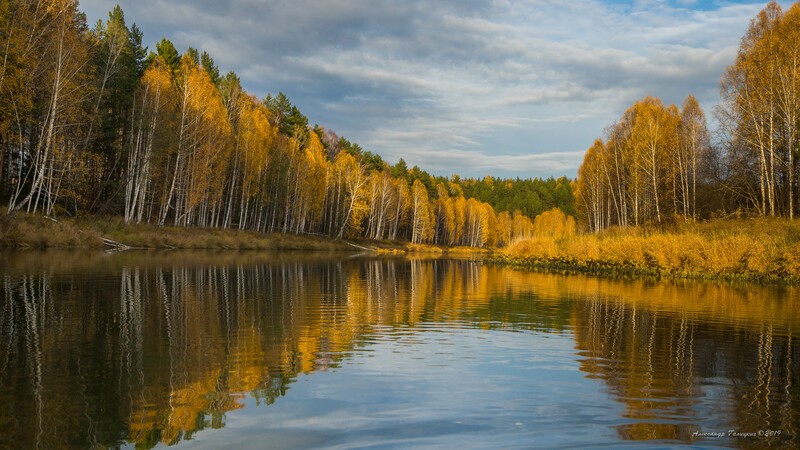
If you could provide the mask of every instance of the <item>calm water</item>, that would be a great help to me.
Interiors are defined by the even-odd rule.
[[[351,258],[245,253],[25,253],[4,253],[0,265],[0,448],[123,447],[163,446],[256,448],[365,447],[557,448],[693,444],[700,447],[800,447],[800,296],[797,290],[689,282],[620,281],[521,272],[467,261]]]

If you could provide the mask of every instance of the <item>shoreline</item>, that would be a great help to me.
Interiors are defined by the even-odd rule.
[[[121,218],[88,217],[79,219],[65,218],[56,219],[34,215],[17,213],[15,217],[0,217],[0,249],[9,250],[38,249],[93,250],[115,249],[120,250],[132,249],[241,250],[284,250],[347,252],[356,250],[345,243],[316,236],[273,233],[259,233],[239,230],[203,228],[163,227],[147,224],[124,224]]]
[[[693,271],[677,269],[668,270],[660,267],[641,267],[629,262],[617,263],[600,260],[579,261],[556,258],[514,257],[500,253],[496,253],[485,258],[483,262],[487,264],[534,272],[567,275],[582,275],[602,278],[619,279],[688,280],[726,282],[738,282],[761,285],[788,286],[795,286],[800,285],[800,276],[788,275],[750,271],[739,272],[717,273],[706,271]]]
[[[0,216],[0,250],[42,250],[46,249],[77,250],[218,250],[295,251],[350,253],[370,252],[380,255],[418,254],[423,255],[485,255],[491,253],[489,249],[466,247],[447,247],[430,244],[417,244],[399,241],[375,241],[364,239],[338,239],[322,235],[283,233],[278,232],[264,233],[231,229],[159,226],[148,224],[125,224],[119,217],[52,218],[18,212],[14,217]]]
[[[487,258],[490,262],[526,269],[625,277],[741,281],[762,284],[800,285],[800,221],[771,218],[752,218],[747,219],[718,219],[705,222],[676,224],[664,229],[645,227],[614,228],[599,233],[537,237],[516,242]]]
[[[526,270],[563,274],[579,274],[604,277],[687,279],[785,285],[800,285],[800,242],[800,224],[771,221],[715,221],[668,233],[653,233],[635,229],[623,231],[617,230],[605,234],[539,238],[521,241],[502,249],[451,247],[395,241],[374,241],[363,239],[337,239],[326,236],[252,232],[231,229],[166,227],[144,224],[125,225],[119,217],[54,218],[18,213],[15,217],[0,216],[0,250],[50,249],[73,250],[210,250],[233,251],[243,250],[348,253],[370,252],[378,255],[479,256],[484,263]]]

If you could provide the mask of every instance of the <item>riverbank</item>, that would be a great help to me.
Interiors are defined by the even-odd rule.
[[[106,249],[110,248],[307,251],[324,252],[369,252],[385,255],[409,255],[479,257],[487,262],[525,269],[550,272],[632,277],[659,277],[743,281],[765,283],[800,284],[800,223],[786,220],[770,219],[718,220],[697,224],[686,224],[669,231],[657,232],[643,228],[614,229],[595,235],[579,235],[559,237],[544,237],[521,241],[502,249],[494,250],[466,247],[450,247],[394,241],[338,240],[324,236],[253,232],[204,228],[159,227],[152,225],[125,225],[120,218],[55,219],[19,213],[12,218],[0,217],[0,248],[35,249],[55,248],[64,249]]]
[[[64,218],[54,219],[36,215],[17,213],[14,217],[0,216],[0,248],[13,249],[46,249],[50,248],[67,249],[197,249],[220,250],[270,250],[293,251],[348,252],[371,252],[379,254],[390,254],[450,255],[467,256],[490,253],[487,249],[464,247],[448,247],[425,244],[415,244],[399,241],[341,240],[325,236],[251,232],[247,231],[206,228],[161,227],[147,224],[126,224],[119,218],[89,218],[80,219]]]
[[[696,224],[684,224],[669,231],[657,232],[639,227],[610,230],[598,234],[568,236],[557,238],[538,238],[516,242],[488,257],[489,262],[527,269],[615,276],[642,276],[730,280],[769,283],[800,284],[800,222],[780,219],[743,219],[739,220],[719,220]]]
[[[27,248],[38,249],[51,248],[74,249],[130,248],[153,249],[278,250],[319,251],[358,251],[345,242],[332,240],[324,237],[273,233],[260,233],[244,231],[203,228],[160,227],[147,224],[126,225],[120,218],[86,218],[77,220],[69,218],[53,219],[36,215],[18,213],[12,218],[7,216],[0,218],[0,248]]]

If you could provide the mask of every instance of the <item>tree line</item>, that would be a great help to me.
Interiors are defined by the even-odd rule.
[[[529,179],[505,179],[486,176],[480,179],[474,178],[461,179],[453,176],[455,182],[460,185],[466,196],[476,198],[491,204],[496,210],[512,212],[518,210],[530,217],[535,217],[546,211],[557,208],[569,215],[575,216],[574,182],[566,177],[541,179],[537,178]]]
[[[337,237],[360,237],[453,245],[496,246],[533,234],[532,216],[556,206],[569,210],[573,204],[571,182],[565,178],[554,180],[480,180],[434,177],[415,166],[409,169],[403,159],[393,166],[374,154],[320,126],[309,126],[308,118],[283,93],[260,99],[245,91],[234,71],[222,75],[210,54],[189,48],[181,55],[170,41],[163,38],[152,52],[143,46],[143,33],[134,25],[129,27],[119,5],[90,29],[75,0],[7,0],[0,5],[0,44],[3,52],[0,82],[0,196],[10,215],[19,210],[51,216],[89,214],[122,215],[126,223],[227,228],[266,232],[313,233]]]
[[[576,211],[589,230],[598,231],[609,227],[648,224],[660,225],[678,220],[692,221],[737,212],[761,216],[778,216],[794,218],[797,212],[798,174],[797,152],[800,147],[800,3],[794,3],[785,13],[776,2],[770,2],[752,21],[741,42],[736,59],[723,75],[720,84],[722,100],[714,112],[721,128],[713,143],[704,113],[693,96],[688,96],[681,107],[664,105],[658,98],[648,97],[634,103],[589,149],[579,170],[576,192]]]

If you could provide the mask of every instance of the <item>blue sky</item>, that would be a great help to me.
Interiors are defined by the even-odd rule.
[[[718,77],[731,62],[751,18],[765,6],[766,2],[634,0],[630,1],[402,0],[121,0],[129,24],[137,22],[149,46],[166,36],[182,51],[189,45],[209,52],[223,71],[235,70],[248,91],[262,98],[268,93],[285,92],[309,118],[395,163],[400,158],[438,175],[525,177],[575,176],[587,147],[636,100],[650,94],[679,105],[689,93],[696,95],[710,119],[718,98]],[[114,2],[85,0],[80,3],[90,23],[106,17]]]

